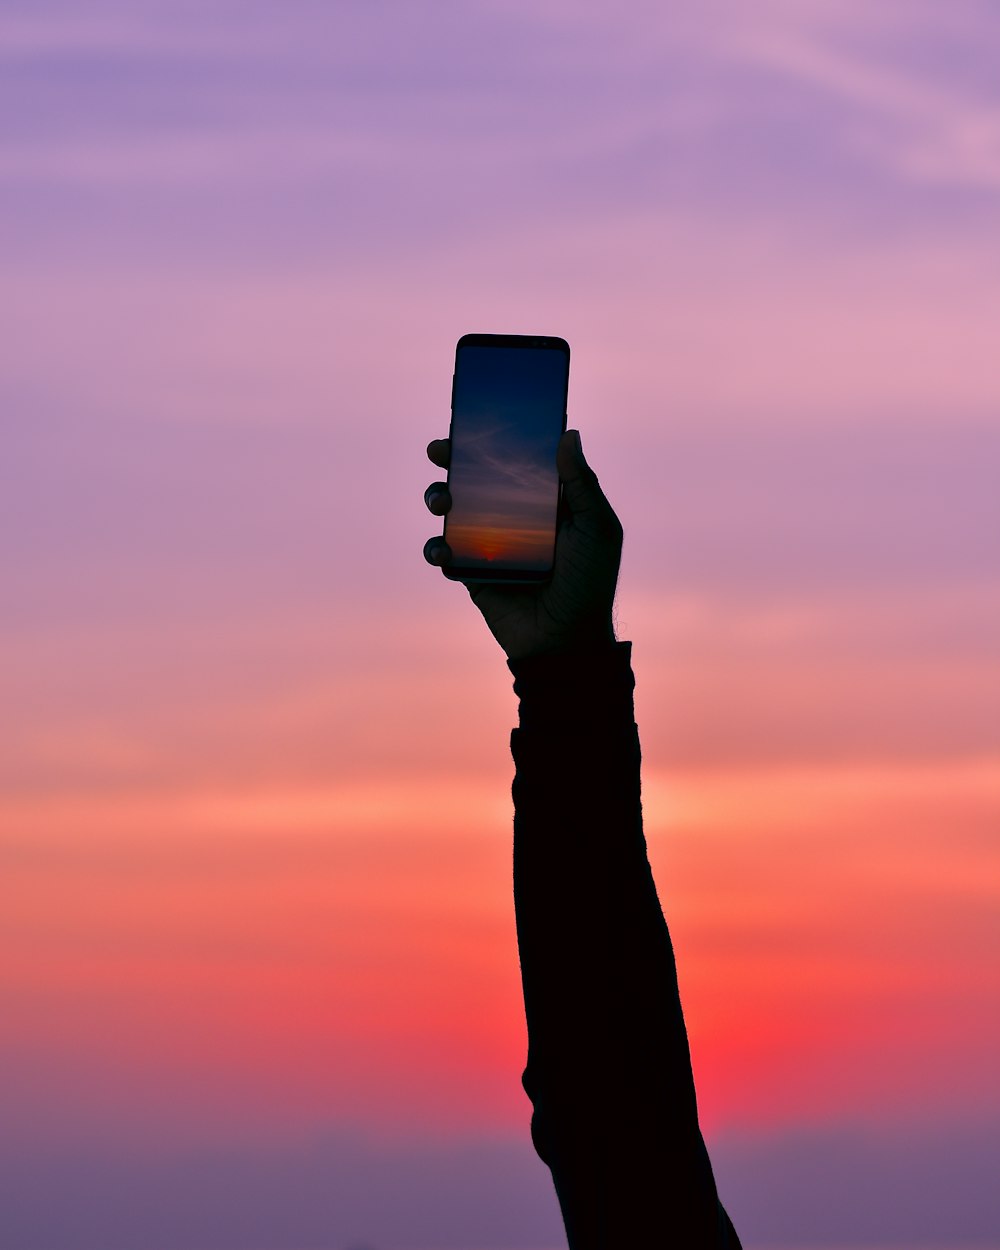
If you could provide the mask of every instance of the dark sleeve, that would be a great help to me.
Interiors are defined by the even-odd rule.
[[[514,730],[514,885],[518,940],[528,1033],[528,1060],[522,1083],[533,1105],[532,1136],[537,1152],[551,1170],[572,1250],[622,1250],[626,1247],[738,1250],[739,1242],[720,1203],[698,1120],[688,1043],[680,1004],[673,952],[646,855],[640,807],[640,750],[633,712],[630,643],[620,643],[587,656],[539,656],[510,663],[520,704],[520,727]]]

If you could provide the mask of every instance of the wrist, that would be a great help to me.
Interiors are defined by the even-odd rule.
[[[514,691],[520,702],[520,727],[567,733],[592,733],[596,723],[603,731],[616,732],[615,726],[635,721],[632,703],[634,680],[631,667],[631,642],[604,643],[599,646],[574,652],[549,652],[507,662],[514,677]],[[595,722],[595,709],[601,711]]]
[[[522,648],[513,648],[508,654],[508,662],[517,662],[541,656],[581,656],[612,651],[618,644],[610,618],[607,622],[583,626],[573,631],[536,640]]]

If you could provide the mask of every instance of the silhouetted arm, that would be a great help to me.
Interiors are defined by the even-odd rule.
[[[551,1169],[572,1250],[623,1250],[627,1247],[733,1250],[740,1245],[720,1202],[698,1123],[693,1079],[671,944],[647,860],[641,821],[638,736],[633,716],[630,643],[616,643],[579,654],[544,655],[510,662],[520,703],[520,727],[513,732],[515,825],[514,882],[519,949],[529,1040],[524,1086],[533,1104],[532,1135],[538,1153]]]
[[[640,754],[633,712],[630,644],[615,642],[611,616],[622,546],[622,527],[585,459],[577,432],[567,431],[556,454],[564,501],[551,582],[538,586],[471,585],[470,594],[509,660],[520,702],[520,726],[511,736],[515,764],[515,902],[530,1047],[524,1084],[534,1106],[532,1136],[539,1154],[551,1169],[572,1250],[739,1250],[739,1242],[719,1201],[697,1118],[693,1080],[671,946],[646,857],[639,796]],[[446,482],[437,481],[424,492],[428,510],[443,516],[452,505]],[[437,535],[425,543],[424,556],[431,564],[447,564],[449,549]],[[427,447],[432,464],[448,467],[449,440],[436,440]]]

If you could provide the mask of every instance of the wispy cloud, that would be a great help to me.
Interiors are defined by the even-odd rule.
[[[6,145],[0,153],[0,181],[24,183],[64,183],[109,190],[135,185],[157,188],[197,187],[203,190],[219,185],[248,182],[272,185],[277,178],[306,177],[324,173],[361,176],[364,172],[392,167],[399,173],[400,147],[384,138],[339,132],[331,128],[309,131],[295,125],[280,130],[250,123],[225,129],[209,125],[158,129],[156,133],[60,138]]]
[[[900,174],[912,180],[1000,191],[1000,108],[990,99],[976,99],[960,78],[945,86],[929,74],[903,70],[891,46],[878,50],[837,47],[838,40],[773,28],[765,33],[743,34],[734,41],[734,54],[820,94],[834,97],[849,109],[839,126],[842,140],[862,156],[884,160]],[[931,43],[935,32],[928,31],[925,38]]]

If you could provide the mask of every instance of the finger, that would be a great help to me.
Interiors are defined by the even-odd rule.
[[[424,502],[430,512],[435,515],[444,515],[449,511],[452,502],[450,493],[445,482],[438,481],[431,484],[424,493]]]
[[[427,455],[430,461],[438,467],[448,469],[450,461],[450,438],[432,440],[427,447]]]
[[[578,430],[569,430],[563,435],[557,450],[557,467],[564,486],[564,499],[573,517],[591,519],[603,528],[611,530],[619,528],[618,520],[600,486],[596,475],[586,462]]]
[[[451,549],[441,536],[436,536],[427,540],[423,549],[424,558],[430,564],[439,567],[448,563],[451,558]]]

